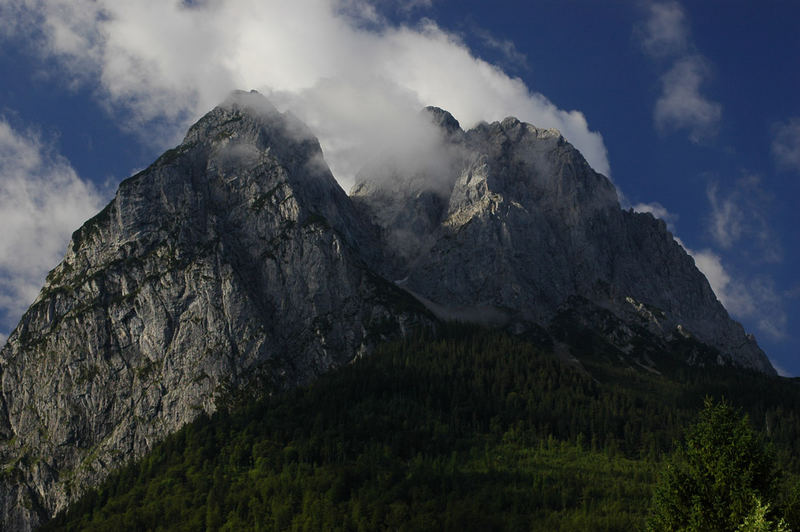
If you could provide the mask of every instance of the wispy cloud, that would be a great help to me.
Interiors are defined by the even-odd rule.
[[[635,29],[646,52],[655,57],[661,57],[683,53],[688,48],[689,40],[689,35],[685,13],[681,5],[677,2],[664,2],[660,3],[652,3],[647,6],[648,18],[644,23]]]
[[[677,1],[652,2],[647,5],[647,20],[634,29],[646,54],[661,63],[669,60],[670,66],[661,77],[661,93],[655,104],[654,121],[656,128],[662,133],[686,129],[692,142],[698,143],[715,136],[722,113],[722,105],[702,94],[701,88],[711,77],[712,70],[709,61],[697,52],[691,38],[685,11]]]
[[[409,25],[393,25],[380,15],[381,3],[352,0],[298,0],[290,2],[265,2],[258,0],[207,1],[190,4],[179,1],[118,2],[109,0],[0,0],[6,6],[28,14],[20,19],[28,22],[10,34],[35,42],[42,56],[57,59],[69,76],[91,86],[125,122],[152,137],[158,125],[179,123],[179,127],[162,130],[159,138],[174,138],[189,122],[222,100],[232,88],[257,89],[271,96],[282,108],[294,111],[319,136],[327,161],[346,187],[360,163],[375,151],[376,144],[401,143],[387,124],[403,114],[414,113],[427,104],[448,109],[465,126],[513,115],[538,126],[558,128],[584,155],[596,171],[610,173],[603,137],[590,130],[582,112],[559,109],[543,95],[532,91],[519,79],[507,75],[500,68],[476,57],[460,39],[426,18]],[[414,3],[423,9],[429,2]]]
[[[688,130],[690,140],[697,143],[714,136],[722,114],[721,104],[711,101],[700,93],[701,86],[708,77],[709,69],[706,60],[699,56],[689,56],[676,61],[670,70],[661,77],[662,91],[655,105],[654,117],[656,126],[662,132],[673,130]]]
[[[632,206],[633,210],[637,212],[653,214],[651,215],[662,220],[666,223],[668,228],[673,232],[675,231],[675,224],[678,219],[678,215],[670,212],[663,205],[658,202],[654,202],[650,203],[639,203]]]
[[[504,66],[515,69],[528,70],[530,67],[528,63],[527,56],[518,49],[513,41],[506,39],[502,39],[498,38],[488,31],[482,28],[477,28],[473,30],[476,35],[486,47],[499,53],[502,59],[501,61]]]
[[[784,377],[793,377],[796,376],[778,364],[771,358],[770,357],[770,362],[777,372],[779,376]]]
[[[719,198],[718,185],[712,182],[707,189],[707,193],[711,206],[711,225],[710,230],[713,237],[718,244],[724,248],[730,248],[741,237],[742,231],[742,226],[745,222],[744,213],[732,195],[726,198]]]
[[[693,258],[698,269],[705,275],[718,299],[734,317],[755,322],[758,331],[774,341],[780,341],[787,337],[786,327],[788,321],[782,299],[776,290],[773,281],[764,275],[753,278],[745,278],[733,275],[723,266],[722,257],[709,249],[694,252],[679,240],[679,242]]]
[[[0,119],[0,230],[0,329],[4,334],[14,326],[25,309],[33,302],[43,283],[46,274],[62,257],[71,234],[84,221],[99,209],[101,202],[100,195],[92,185],[80,179],[66,160],[57,153],[35,133],[28,131],[16,131],[5,119]]]
[[[697,267],[707,279],[716,296],[730,314],[740,320],[745,320],[762,335],[774,341],[787,339],[787,316],[784,303],[789,294],[778,291],[772,279],[764,274],[749,275],[725,266],[725,258],[720,252],[707,248],[697,251],[690,248],[678,236],[673,237],[694,260]],[[768,198],[760,191],[758,177],[749,176],[741,179],[726,196],[721,193],[718,185],[713,183],[709,186],[708,193],[712,208],[712,232],[716,243],[725,251],[744,238],[748,237],[748,245],[752,245],[754,235],[763,240],[755,243],[762,251],[761,260],[768,258],[774,259],[780,252],[780,245],[767,236],[771,234],[763,221],[764,210],[768,204]],[[658,202],[637,204],[632,207],[634,211],[648,213],[665,221],[670,231],[675,235],[678,217]],[[753,216],[757,221],[753,226]]]
[[[707,188],[707,194],[710,205],[710,233],[716,243],[724,249],[732,249],[735,245],[742,254],[747,254],[757,262],[776,263],[782,260],[782,246],[768,223],[768,214],[773,199],[763,190],[759,176],[750,174],[737,179],[733,186],[723,191],[717,181],[712,181]]]
[[[788,298],[792,299],[796,298],[800,298],[800,283],[799,283],[794,286],[788,290],[786,291],[785,296]]]
[[[403,10],[408,12],[419,9],[430,9],[433,5],[433,0],[394,0],[397,5]]]
[[[686,251],[694,258],[696,266],[706,277],[718,298],[725,304],[726,287],[730,282],[730,277],[721,263],[721,258],[710,250],[694,251],[687,247],[683,242],[679,241]]]
[[[767,222],[772,198],[763,190],[760,178],[756,175],[745,175],[724,189],[718,181],[710,181],[707,191],[710,208],[709,219],[709,233],[721,253],[710,249],[695,251],[683,246],[693,257],[697,266],[705,275],[718,298],[730,313],[739,319],[745,319],[770,340],[779,341],[786,339],[788,318],[785,309],[786,294],[776,288],[773,278],[762,272],[764,263],[776,263],[782,260],[782,246]],[[730,258],[734,252],[738,263],[748,262],[752,268],[732,270],[723,265],[723,253]],[[754,264],[757,268],[754,274],[752,270]]]
[[[794,117],[787,121],[776,125],[774,129],[775,135],[772,145],[772,153],[779,167],[791,170],[800,171],[800,118]]]
[[[713,242],[713,249],[692,250],[675,238],[694,259],[699,270],[704,274],[717,297],[730,313],[738,319],[745,320],[761,334],[772,340],[786,339],[787,318],[783,294],[777,290],[771,276],[751,268],[737,268],[743,260],[755,266],[782,261],[782,246],[768,223],[771,198],[764,190],[758,176],[746,175],[728,185],[713,180],[706,189],[709,202],[708,232]],[[713,138],[717,133],[723,113],[722,106],[703,91],[713,75],[713,65],[697,48],[692,38],[687,12],[679,2],[669,0],[646,2],[644,20],[633,29],[643,51],[662,71],[660,78],[661,91],[655,103],[653,117],[655,127],[660,133],[685,132],[691,142],[701,143]],[[650,212],[666,221],[674,233],[675,220],[670,220],[668,211],[658,204],[636,205],[635,210]],[[782,148],[787,142],[777,143],[773,153],[792,153]],[[791,129],[777,131],[785,138],[791,138]]]

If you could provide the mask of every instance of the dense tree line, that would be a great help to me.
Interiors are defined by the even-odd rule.
[[[781,475],[775,477],[775,504],[794,527],[800,523],[793,487],[800,469],[798,462],[800,389],[797,382],[719,367],[704,369],[678,366],[668,374],[657,375],[586,354],[585,370],[562,360],[537,343],[498,332],[452,327],[435,337],[421,336],[381,346],[375,354],[326,375],[312,385],[248,403],[245,395],[231,398],[229,407],[193,422],[155,447],[146,457],[122,469],[51,522],[44,530],[593,530],[642,529],[664,459],[695,418],[706,396],[725,397],[748,412],[750,427],[770,442]]]

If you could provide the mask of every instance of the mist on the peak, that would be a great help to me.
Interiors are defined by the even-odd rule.
[[[290,110],[309,126],[320,141],[328,164],[346,190],[363,163],[380,148],[395,146],[399,155],[425,160],[427,154],[417,151],[428,133],[413,116],[425,105],[434,105],[452,112],[466,130],[481,121],[495,121],[511,115],[540,127],[557,127],[598,172],[608,175],[609,167],[602,135],[590,130],[582,112],[558,109],[548,98],[475,55],[462,40],[426,17],[405,25],[389,21],[374,4],[328,0],[300,0],[292,3],[249,0],[197,2],[120,3],[109,0],[55,0],[47,3],[21,4],[14,8],[23,14],[4,34],[35,35],[32,45],[36,53],[63,64],[68,84],[80,83],[90,87],[126,128],[141,132],[142,139],[161,149],[175,142],[190,123],[236,88],[257,89],[269,97],[281,111]]]

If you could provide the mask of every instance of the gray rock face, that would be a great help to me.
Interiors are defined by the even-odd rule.
[[[527,323],[545,325],[572,313],[587,324],[613,323],[615,342],[623,349],[637,326],[663,338],[691,336],[715,348],[730,362],[769,373],[775,372],[753,339],[728,315],[691,259],[653,216],[620,210],[613,184],[595,172],[559,134],[510,119],[464,131],[448,112],[430,107],[424,113],[441,133],[409,174],[407,165],[379,159],[367,165],[350,198],[338,186],[324,162],[319,144],[300,121],[279,112],[258,94],[236,93],[192,126],[181,145],[165,153],[149,168],[123,182],[111,204],[74,233],[68,251],[0,353],[0,529],[30,531],[132,457],[139,457],[165,436],[203,412],[213,412],[229,391],[262,393],[307,382],[323,372],[370,351],[373,344],[435,322],[435,316],[496,324]]]
[[[220,394],[257,380],[279,387],[298,385],[369,350],[374,343],[430,320],[426,310],[412,298],[368,269],[361,250],[377,250],[370,232],[328,170],[317,142],[294,117],[280,114],[259,94],[237,93],[194,125],[181,145],[160,157],[151,167],[122,183],[112,203],[75,233],[63,262],[51,272],[45,286],[0,353],[0,463],[3,469],[0,491],[3,530],[30,530],[130,458],[142,455],[156,442],[202,412],[214,412]]]
[[[774,375],[774,369],[751,336],[727,314],[691,258],[667,230],[665,224],[650,215],[621,210],[612,182],[592,170],[581,155],[555,130],[543,130],[511,118],[462,132],[453,118],[439,109],[430,110],[432,122],[442,128],[442,143],[452,154],[452,179],[443,187],[440,179],[401,175],[376,180],[371,174],[382,167],[378,162],[365,169],[350,196],[382,227],[389,247],[396,247],[397,235],[424,235],[409,243],[392,266],[391,275],[442,317],[486,316],[484,321],[498,323],[498,316],[547,325],[573,296],[580,296],[626,320],[645,318],[650,331],[664,337],[688,334],[720,351],[725,361]],[[420,188],[419,183],[437,182],[436,189]]]

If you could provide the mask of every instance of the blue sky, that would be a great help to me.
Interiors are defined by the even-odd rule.
[[[418,0],[299,0],[294,2],[224,1],[0,0],[0,301],[0,341],[10,332],[43,283],[44,275],[62,258],[70,233],[110,199],[118,182],[145,166],[180,139],[187,126],[235,88],[261,90],[281,108],[294,111],[314,129],[337,178],[347,190],[358,165],[379,143],[400,142],[410,133],[402,127],[404,115],[428,103],[448,109],[465,125],[513,115],[542,127],[558,127],[598,171],[608,173],[619,189],[623,205],[660,215],[694,258],[731,314],[753,334],[781,372],[800,376],[800,210],[796,206],[800,191],[800,6],[792,2],[602,2]]]

